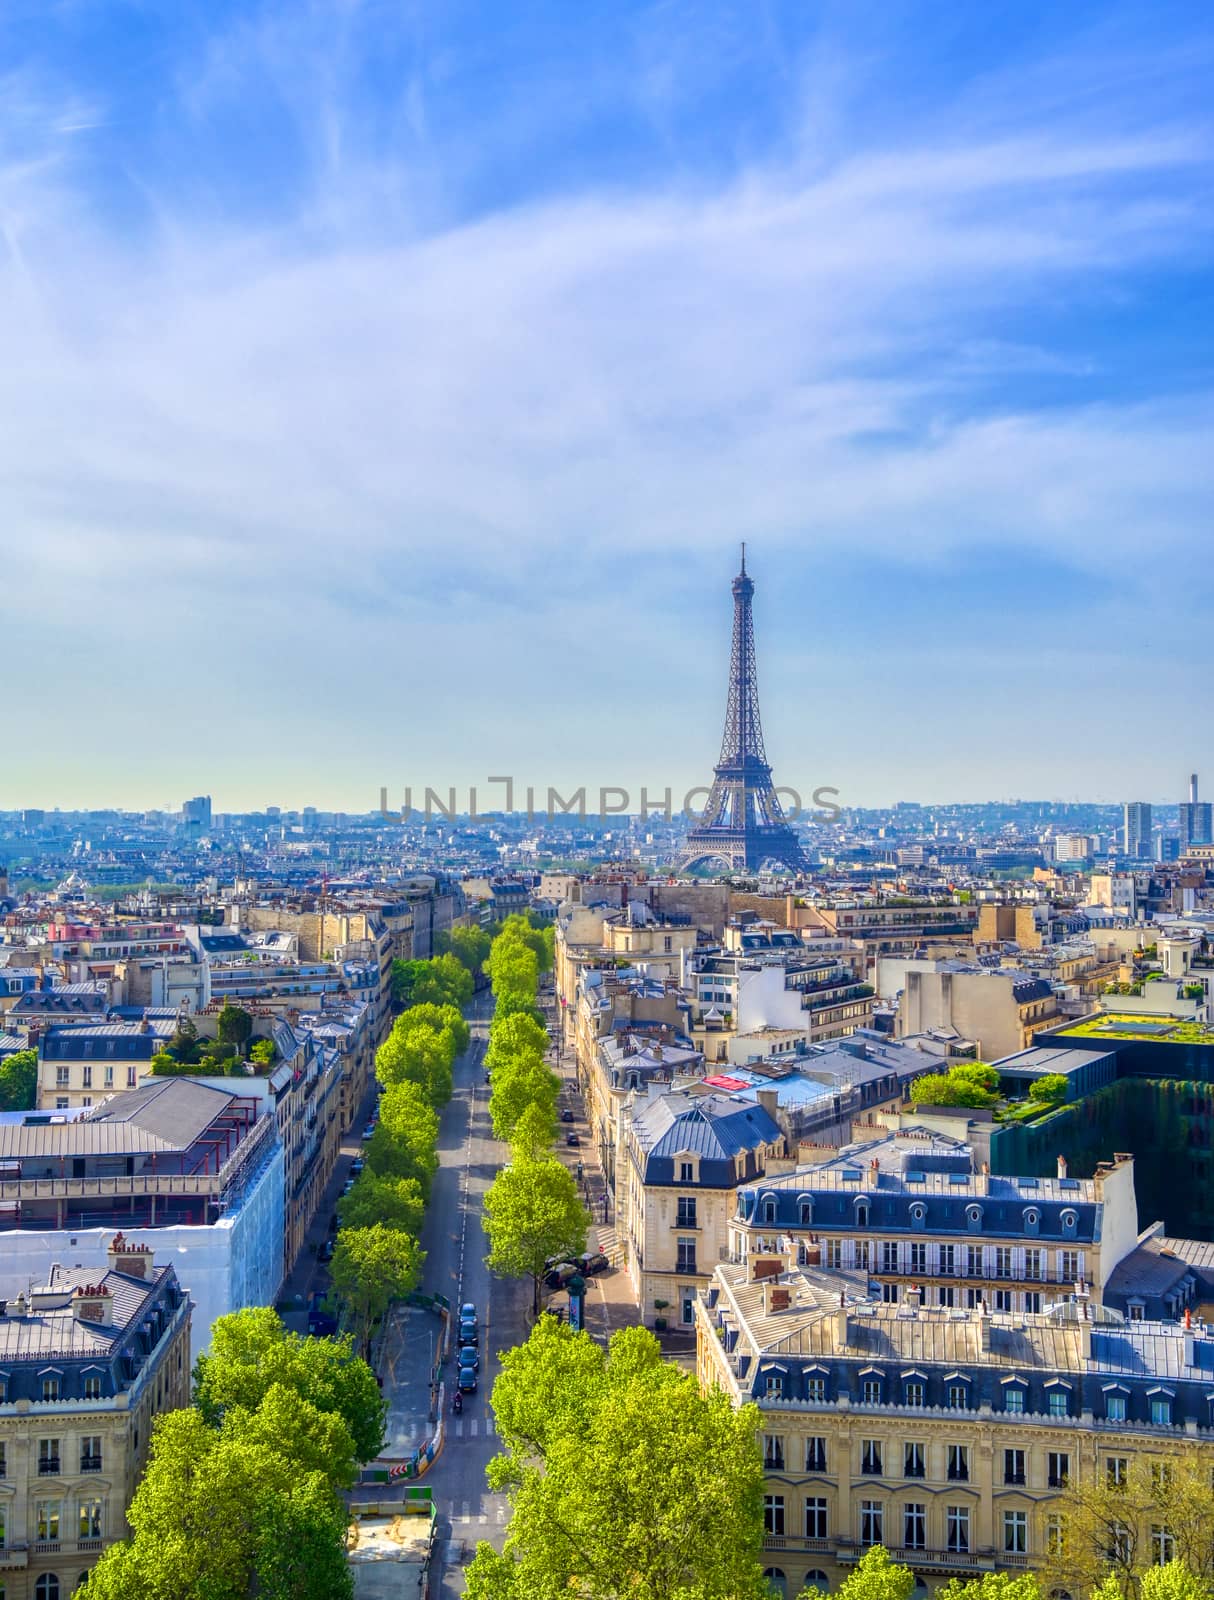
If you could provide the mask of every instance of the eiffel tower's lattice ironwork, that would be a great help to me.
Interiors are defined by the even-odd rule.
[[[744,544],[740,571],[733,581],[734,615],[729,687],[723,741],[710,794],[700,821],[691,829],[677,863],[682,869],[710,860],[722,862],[732,870],[756,870],[766,863],[779,863],[794,871],[805,869],[806,860],[780,805],[765,752],[760,717],[751,604],[755,585],[746,571]]]

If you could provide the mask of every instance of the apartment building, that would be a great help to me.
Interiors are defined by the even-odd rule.
[[[874,1298],[901,1305],[912,1292],[929,1308],[972,1309],[981,1303],[1005,1313],[1033,1313],[1080,1288],[1098,1306],[1115,1267],[1138,1246],[1138,1223],[1131,1156],[1120,1155],[1087,1180],[1067,1178],[1063,1161],[1058,1178],[1006,1177],[976,1168],[972,1151],[962,1142],[920,1126],[847,1147],[826,1163],[740,1186],[728,1241],[730,1257],[743,1262],[788,1248],[799,1262],[820,1261],[823,1267],[866,1274]]]
[[[952,961],[913,963],[905,973],[897,1020],[899,1038],[945,1027],[976,1043],[982,1059],[991,1061],[1029,1047],[1036,1032],[1058,1025],[1065,1018],[1050,981],[1012,969],[980,967]]]
[[[156,1266],[150,1249],[119,1234],[110,1240],[102,1269],[51,1267],[46,1284],[0,1304],[0,1578],[6,1600],[67,1600],[105,1547],[128,1533],[125,1514],[146,1462],[153,1420],[161,1412],[189,1404],[191,1303],[171,1265]]]
[[[150,1073],[152,1057],[162,1050],[176,1028],[176,1015],[150,1014],[137,1021],[103,1021],[92,1024],[49,1026],[38,1039],[38,1109],[62,1111],[92,1106],[108,1095],[131,1091]]]
[[[667,1093],[633,1109],[624,1138],[628,1164],[623,1184],[618,1184],[620,1209],[617,1230],[627,1241],[627,1265],[643,1318],[662,1317],[690,1330],[694,1321],[694,1296],[705,1286],[716,1263],[726,1255],[736,1185],[764,1173],[773,1162],[787,1161],[787,1146],[782,1130],[766,1106],[716,1094]]]
[[[1037,1568],[1060,1537],[1059,1499],[1069,1481],[1123,1480],[1132,1463],[1183,1459],[1214,1467],[1214,1339],[1175,1323],[1120,1323],[1073,1301],[1041,1313],[992,1314],[985,1304],[967,1310],[885,1303],[856,1293],[854,1278],[779,1257],[755,1257],[746,1265],[721,1263],[695,1306],[700,1382],[760,1408],[766,1476],[764,1502],[766,1576],[775,1593],[794,1597],[806,1583],[833,1590],[867,1548],[880,1543],[915,1572],[921,1594],[951,1579]],[[1151,1526],[1146,1515],[1134,1533],[1159,1561],[1169,1558],[1168,1529]]]

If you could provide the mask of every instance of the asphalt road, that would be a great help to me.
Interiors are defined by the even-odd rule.
[[[450,1411],[450,1382],[456,1374],[453,1360],[446,1363],[448,1432],[445,1449],[423,1480],[432,1488],[438,1518],[436,1564],[442,1567],[441,1585],[432,1579],[431,1593],[455,1597],[464,1592],[463,1565],[483,1538],[501,1547],[508,1511],[506,1498],[488,1493],[484,1469],[498,1448],[488,1396],[499,1367],[497,1354],[526,1338],[531,1285],[523,1281],[494,1279],[483,1262],[488,1246],[482,1227],[482,1202],[485,1191],[508,1156],[508,1149],[492,1137],[483,1060],[492,1001],[487,992],[477,997],[470,1019],[473,1043],[454,1068],[455,1093],[440,1119],[439,1166],[420,1239],[427,1254],[422,1288],[446,1295],[454,1308],[471,1299],[478,1307],[481,1331],[481,1367],[478,1393],[466,1397],[461,1417]],[[408,1397],[424,1406],[425,1396]]]

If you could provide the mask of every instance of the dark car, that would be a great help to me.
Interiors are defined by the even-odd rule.
[[[546,1273],[544,1280],[547,1287],[554,1290],[563,1288],[568,1281],[579,1273],[579,1269],[576,1263],[565,1261],[560,1263]]]
[[[328,1262],[332,1259],[335,1248],[335,1240],[332,1236],[328,1236],[323,1242],[318,1251],[318,1259],[322,1262]]]
[[[477,1345],[479,1341],[478,1336],[478,1328],[475,1320],[461,1319],[459,1327],[459,1345]]]
[[[458,1353],[458,1365],[461,1370],[466,1367],[470,1367],[474,1370],[479,1370],[479,1353],[475,1345],[463,1344]]]
[[[611,1265],[608,1256],[601,1252],[595,1252],[582,1257],[578,1264],[583,1275],[595,1275],[609,1270]]]
[[[477,1308],[474,1302],[468,1302],[462,1303],[459,1309],[460,1322],[469,1321],[476,1322],[478,1318]]]
[[[359,1174],[365,1169],[366,1163],[364,1158],[360,1156],[354,1158],[351,1163],[350,1169],[350,1173],[355,1176]]]
[[[572,1147],[576,1147],[580,1145],[580,1140],[579,1135],[575,1132],[570,1132],[566,1134],[566,1145]]]
[[[308,1335],[323,1337],[335,1334],[338,1326],[336,1318],[324,1308],[326,1296],[317,1290],[310,1296],[308,1315]]]
[[[360,1137],[363,1142],[369,1141],[373,1136],[375,1132],[377,1124],[377,1120],[372,1119],[363,1129]]]
[[[460,1369],[458,1384],[459,1390],[464,1394],[475,1393],[478,1387],[478,1380],[476,1371],[471,1367],[465,1366]]]
[[[565,1123],[569,1123],[574,1121],[574,1114],[572,1110],[565,1108],[560,1112],[560,1120]]]

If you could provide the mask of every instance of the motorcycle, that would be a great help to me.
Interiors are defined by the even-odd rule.
[[[463,1397],[461,1392],[457,1389],[454,1394],[452,1403],[454,1412],[458,1414],[462,1413],[463,1405]]]

